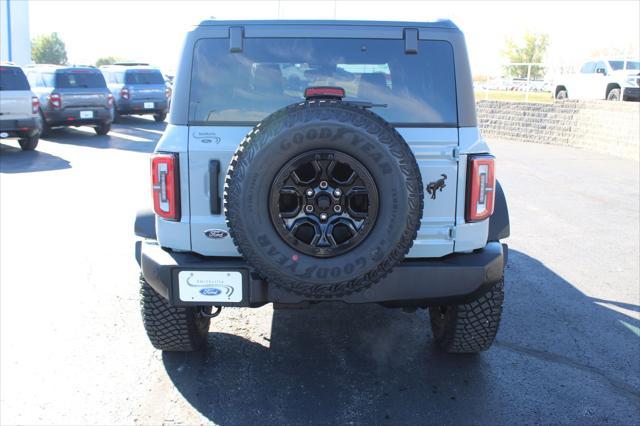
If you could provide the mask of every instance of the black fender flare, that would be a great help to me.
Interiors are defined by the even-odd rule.
[[[157,238],[155,224],[155,213],[150,209],[144,209],[137,212],[134,224],[134,234],[140,238],[156,240]],[[141,263],[141,242],[139,239],[135,244],[135,256],[139,266]]]
[[[508,208],[505,195],[499,181],[496,181],[495,205],[493,215],[490,217],[489,222],[488,242],[497,241],[506,238],[510,235],[510,226]]]

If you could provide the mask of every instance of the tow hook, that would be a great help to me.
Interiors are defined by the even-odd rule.
[[[223,306],[213,306],[216,308],[215,312],[209,313],[206,312],[205,307],[202,307],[200,311],[200,315],[203,317],[208,318],[212,318],[216,317],[221,313],[222,307]]]

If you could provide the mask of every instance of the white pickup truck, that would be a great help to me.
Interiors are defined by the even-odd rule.
[[[553,94],[556,99],[598,99],[640,101],[640,61],[636,61],[617,59],[599,59],[585,62],[577,73],[560,76],[555,82]]]

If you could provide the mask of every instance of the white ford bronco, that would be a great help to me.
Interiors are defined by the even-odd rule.
[[[302,306],[329,300],[351,304],[370,303],[410,310],[428,308],[435,342],[446,352],[478,352],[490,347],[498,330],[504,297],[503,275],[508,247],[499,241],[510,234],[506,200],[495,177],[494,158],[478,131],[471,74],[463,34],[450,20],[425,23],[330,21],[226,21],[205,20],[187,35],[176,79],[169,123],[151,159],[153,210],[139,212],[135,222],[137,260],[141,267],[141,307],[144,326],[153,346],[166,351],[192,351],[206,344],[210,321],[223,307]]]

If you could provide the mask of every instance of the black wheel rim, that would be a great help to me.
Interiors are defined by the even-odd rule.
[[[269,198],[269,207],[271,219],[279,235],[293,248],[302,253],[316,257],[333,257],[345,253],[360,244],[371,231],[376,220],[379,208],[377,187],[372,177],[365,167],[356,159],[344,153],[332,150],[318,150],[302,154],[292,159],[283,166],[272,183]]]

